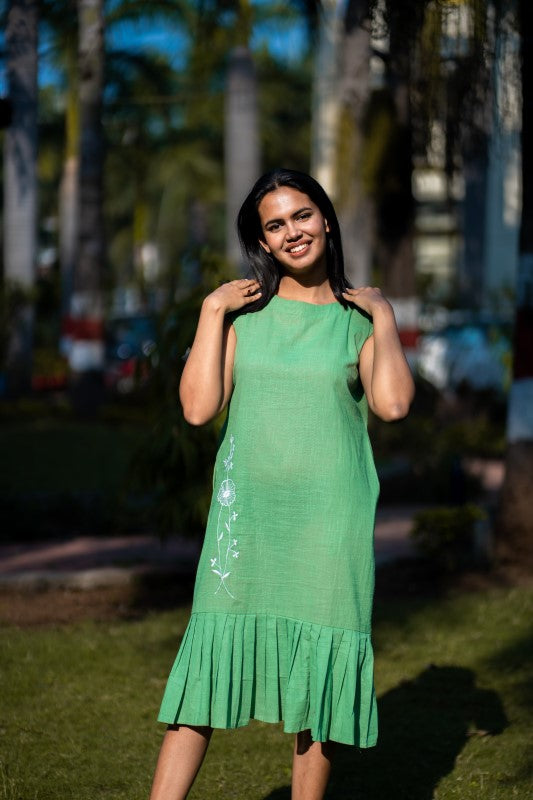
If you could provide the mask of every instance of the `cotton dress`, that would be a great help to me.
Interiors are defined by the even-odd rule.
[[[261,311],[239,314],[233,322],[237,339],[234,364],[234,387],[215,463],[212,501],[196,579],[192,614],[165,689],[158,719],[162,722],[228,728],[246,725],[251,718],[269,722],[283,721],[285,733],[310,729],[314,741],[332,740],[368,748],[377,742],[377,720],[371,638],[371,614],[374,586],[373,530],[379,486],[367,431],[367,404],[357,372],[358,355],[373,326],[357,309],[346,309],[337,302],[321,305],[275,297]]]

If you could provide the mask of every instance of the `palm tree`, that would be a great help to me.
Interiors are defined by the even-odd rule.
[[[31,298],[35,272],[37,232],[37,185],[36,174],[37,152],[37,72],[38,0],[11,0],[7,13],[6,40],[8,84],[12,110],[11,124],[6,130],[4,148],[4,277],[7,292],[16,292],[18,301],[13,309],[6,358],[9,391],[15,393],[29,389],[31,381],[33,327],[33,312]]]
[[[514,374],[509,400],[507,432],[506,473],[502,491],[497,532],[499,552],[509,560],[531,566],[533,559],[533,517],[531,507],[533,492],[533,248],[533,151],[531,143],[533,134],[533,88],[530,83],[533,66],[533,54],[530,41],[533,22],[533,8],[526,0],[518,0],[518,16],[521,44],[522,124],[521,138],[522,148],[522,189],[523,193],[517,283],[514,346]]]
[[[258,178],[260,167],[258,114],[257,105],[257,86],[254,62],[248,47],[252,26],[251,5],[249,0],[239,0],[237,15],[237,44],[230,53],[226,79],[224,154],[226,197],[226,255],[230,263],[241,266],[240,249],[235,227],[235,222],[238,211],[251,185]]]
[[[103,141],[101,116],[104,68],[104,33],[103,0],[78,0],[79,47],[80,149],[78,250],[73,278],[73,288],[70,306],[73,339],[69,355],[69,362],[72,374],[73,402],[78,411],[93,412],[97,406],[101,395],[104,359],[102,278],[105,260],[103,215]]]
[[[314,68],[312,111],[311,156],[311,172],[332,198],[336,199],[337,190],[336,179],[336,155],[338,143],[338,128],[341,106],[340,86],[342,38],[342,28],[341,5],[339,0],[322,0],[319,20]]]
[[[370,282],[375,230],[375,205],[365,178],[365,164],[367,153],[365,127],[371,91],[370,61],[371,57],[371,16],[369,0],[349,0],[343,20],[343,35],[342,70],[340,78],[341,107],[337,164],[337,204],[343,236],[346,274],[354,286],[366,285]]]

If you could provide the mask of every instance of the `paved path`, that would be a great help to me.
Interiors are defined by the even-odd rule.
[[[178,537],[172,537],[162,544],[157,536],[124,536],[120,537],[80,537],[59,541],[32,542],[22,544],[0,545],[0,587],[43,588],[49,585],[83,589],[128,583],[147,573],[191,574],[195,570],[201,543]],[[415,554],[409,538],[409,533],[416,508],[410,507],[386,507],[379,510],[376,526],[375,541],[376,559],[377,565]]]

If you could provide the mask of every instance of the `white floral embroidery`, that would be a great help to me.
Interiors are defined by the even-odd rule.
[[[236,521],[238,514],[230,510],[236,499],[236,489],[235,484],[229,477],[229,473],[233,468],[233,456],[235,448],[233,435],[230,435],[230,450],[228,456],[223,461],[226,473],[226,477],[221,483],[217,496],[220,507],[217,522],[217,556],[211,558],[211,571],[220,578],[215,594],[223,587],[230,597],[235,598],[227,586],[227,580],[231,573],[228,567],[230,557],[237,559],[240,553],[235,549],[237,545],[237,539],[232,536],[232,522]],[[222,514],[227,508],[227,520],[222,520]]]

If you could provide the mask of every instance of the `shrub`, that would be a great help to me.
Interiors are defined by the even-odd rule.
[[[411,537],[420,553],[424,556],[432,560],[443,569],[450,571],[463,567],[472,561],[475,555],[476,541],[476,526],[487,518],[486,512],[472,503],[453,507],[438,507],[421,511],[415,515],[413,527],[411,531]]]

